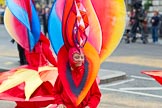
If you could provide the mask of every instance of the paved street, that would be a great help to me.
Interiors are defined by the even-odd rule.
[[[101,69],[103,70],[107,70],[108,73],[110,71],[108,70],[121,71],[126,73],[126,79],[122,80],[118,80],[104,84],[100,84],[100,89],[102,93],[102,97],[101,102],[99,106],[99,108],[162,108],[162,102],[161,104],[162,94],[162,86],[156,82],[156,81],[149,77],[140,73],[143,70],[157,70],[161,69],[162,71],[162,55],[161,57],[162,52],[162,48],[161,39],[159,43],[160,44],[152,44],[150,39],[148,44],[144,44],[139,40],[138,39],[137,43],[133,43],[127,44],[126,45],[124,41],[121,41],[120,45],[118,47],[110,57],[106,59],[106,61],[101,65]],[[5,62],[6,65],[11,67],[18,66],[18,55],[17,50],[16,44],[13,44],[10,42],[11,38],[6,31],[3,25],[0,25],[0,59],[3,58],[10,60],[12,60],[17,61],[13,63],[8,61],[9,62]],[[5,105],[7,105],[4,101],[0,101],[0,108],[11,108],[16,104],[9,102],[10,107]]]
[[[140,40],[139,39],[137,43],[125,44],[123,40],[118,47],[110,57],[102,64],[101,68],[109,70],[118,70],[126,72],[127,78],[127,79],[114,82],[102,85],[100,85],[100,89],[102,90],[103,96],[101,107],[106,108],[157,108],[161,108],[162,106],[161,100],[162,98],[162,86],[150,77],[147,76],[141,73],[142,70],[162,70],[162,55],[161,57],[162,51],[162,43],[156,44],[151,43],[151,39],[148,44],[142,44]]]

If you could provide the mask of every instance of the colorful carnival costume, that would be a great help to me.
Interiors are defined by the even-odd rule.
[[[70,103],[68,107],[72,106],[78,108],[84,106],[90,106],[96,108],[99,102],[101,94],[96,83],[96,78],[101,64],[115,49],[119,43],[122,37],[125,25],[125,20],[126,14],[124,0],[101,0],[103,1],[95,0],[55,0],[53,5],[51,11],[48,22],[49,39],[51,43],[58,60],[58,77],[56,85],[55,83],[54,91],[60,87],[64,88],[64,96],[67,100],[65,104]],[[59,104],[60,102],[54,99],[56,95],[55,96],[56,91],[51,93],[51,88],[55,81],[55,77],[57,72],[57,68],[51,67],[50,69],[43,66],[45,68],[39,67],[41,68],[36,69],[29,65],[28,68],[20,67],[16,69],[10,71],[3,75],[7,77],[2,77],[1,82],[7,81],[10,75],[14,77],[17,72],[26,71],[23,73],[27,74],[31,81],[21,80],[19,84],[9,88],[18,90],[22,93],[24,97],[23,98],[21,94],[17,94],[20,96],[15,96],[12,91],[10,92],[13,97],[13,101],[16,101],[20,107],[25,108],[26,106],[29,108],[25,103],[31,103],[30,108],[38,108],[43,107],[47,104],[54,103]],[[7,0],[7,8],[5,14],[5,22],[6,28],[12,37],[25,49],[29,52],[33,51],[39,41],[41,33],[40,30],[40,24],[35,10],[34,5],[32,0]],[[79,81],[72,78],[76,75],[72,75],[68,74],[72,66],[71,63],[69,65],[69,57],[68,57],[70,49],[74,47],[82,50],[86,59],[85,58],[84,64],[78,70],[82,73],[79,76]],[[96,102],[96,105],[87,104],[87,100],[90,98],[90,93],[98,94],[89,102]],[[9,92],[4,90],[5,95],[0,96],[1,99],[9,100]],[[17,80],[21,79],[25,76],[19,76]],[[49,78],[49,74],[54,77]],[[44,92],[44,88],[48,89]],[[34,86],[31,87],[31,84],[34,84]],[[27,89],[30,87],[33,89]],[[52,80],[54,82],[51,84]],[[50,73],[52,69],[52,73]],[[34,80],[31,79],[38,79]]]
[[[65,61],[63,60],[62,59],[61,63],[65,62],[64,66],[60,67],[59,70],[59,75],[55,83],[54,90],[54,99],[55,97],[54,103],[58,105],[58,106],[61,104],[66,106],[66,108],[84,108],[87,106],[89,106],[91,108],[96,108],[100,102],[101,94],[96,81],[95,79],[92,83],[92,84],[89,89],[82,101],[80,103],[76,103],[75,96],[79,95],[82,90],[83,86],[84,87],[86,80],[88,76],[89,70],[89,64],[87,60],[86,61],[86,57],[83,57],[84,61],[81,61],[80,55],[82,54],[84,56],[84,54],[81,48],[78,49],[74,47],[72,48],[70,48],[68,53],[69,57]],[[67,84],[66,80],[66,78],[69,82]],[[77,61],[76,62],[75,58],[76,56]],[[74,54],[78,54],[79,55],[74,56],[76,55]],[[66,54],[65,52],[64,54]],[[66,61],[67,60],[69,61]],[[80,64],[82,65],[79,65]],[[71,94],[72,93],[74,94]]]
[[[26,55],[27,61],[29,64],[11,70],[7,72],[1,73],[0,77],[1,81],[0,90],[1,94],[0,95],[0,99],[15,101],[16,101],[17,105],[17,108],[21,107],[24,108],[37,108],[48,105],[48,104],[52,103],[54,99],[52,93],[53,95],[53,88],[57,75],[57,67],[52,67],[57,65],[57,64],[53,56],[52,57],[52,53],[49,49],[49,42],[47,38],[42,34],[41,33],[40,39],[31,52],[27,51],[26,50]],[[53,65],[53,66],[51,66],[49,65],[48,61]]]
[[[53,56],[52,57],[52,53],[49,49],[49,42],[47,38],[42,34],[41,33],[40,39],[31,52],[27,51],[26,50],[26,55],[27,61],[29,64],[11,70],[7,72],[1,73],[0,77],[1,81],[0,90],[0,99],[15,101],[17,104],[17,108],[21,107],[24,108],[37,108],[45,106],[53,102],[54,98],[53,97],[53,88],[55,81],[57,77],[57,67],[52,67],[57,65],[57,64]],[[49,61],[53,66],[51,66],[48,64]]]
[[[61,104],[68,108],[82,108],[88,106],[91,108],[96,108],[100,101],[100,96],[101,96],[100,92],[96,83],[96,79],[101,63],[112,53],[119,43],[123,33],[125,25],[125,16],[126,12],[125,11],[124,0],[107,0],[101,1],[95,0],[89,1],[91,0],[56,0],[53,5],[49,19],[49,35],[52,46],[58,58],[58,77],[54,87],[54,99],[55,97],[54,103],[55,103],[54,107],[50,105],[47,107],[54,108],[55,108],[57,103],[58,107]],[[69,56],[72,48],[74,48],[84,53],[85,57],[84,65],[80,66],[79,69],[70,69],[74,67],[71,64],[71,60]],[[73,73],[79,72],[79,77]],[[72,78],[75,76],[78,80],[76,82],[76,78]],[[96,94],[91,97],[90,94]],[[97,104],[91,105],[92,102]],[[116,14],[114,10],[118,11]],[[80,73],[84,73],[83,75]]]
[[[48,39],[41,33],[40,28],[39,19],[38,17],[32,1],[30,0],[7,0],[7,7],[5,13],[5,25],[7,30],[14,40],[22,46],[25,50],[25,52],[28,64],[11,70],[10,71],[1,73],[0,78],[0,99],[2,100],[6,100],[15,101],[17,104],[16,108],[37,108],[44,107],[53,102],[54,99],[52,93],[53,87],[58,74],[57,69],[57,64],[55,59],[50,49],[50,43]]]

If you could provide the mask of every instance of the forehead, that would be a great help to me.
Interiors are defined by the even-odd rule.
[[[74,53],[73,56],[84,56],[84,54],[82,53]]]

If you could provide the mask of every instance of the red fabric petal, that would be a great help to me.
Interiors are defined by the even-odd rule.
[[[159,83],[162,85],[162,70],[152,70],[148,71],[142,71],[142,73],[147,75],[153,78]]]

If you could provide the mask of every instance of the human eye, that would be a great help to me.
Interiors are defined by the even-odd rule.
[[[75,60],[76,59],[79,59],[79,55],[75,54],[77,55],[74,55]]]
[[[79,56],[75,56],[76,59],[79,59]]]
[[[84,59],[84,55],[81,55],[81,59]]]

